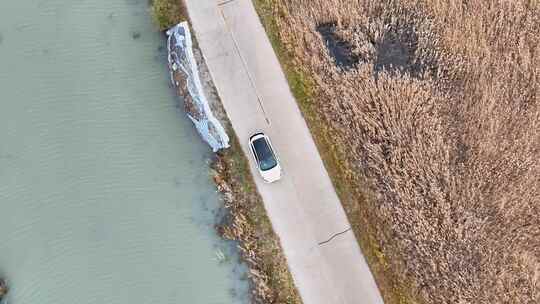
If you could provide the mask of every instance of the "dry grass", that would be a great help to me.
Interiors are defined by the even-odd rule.
[[[540,70],[540,6],[538,1],[518,0],[514,1],[362,0],[255,0],[263,21],[277,50],[307,119],[321,147],[326,143],[323,154],[355,230],[388,303],[540,303],[540,136],[540,105],[538,94]],[[335,37],[349,46],[352,55],[360,61],[354,68],[346,70],[337,66],[317,28],[332,23]],[[309,94],[296,91],[297,79]]]

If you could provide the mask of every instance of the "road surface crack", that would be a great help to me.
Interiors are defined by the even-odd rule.
[[[236,0],[226,0],[224,1],[223,1],[219,3],[218,2],[218,6],[222,6],[234,1]]]
[[[352,230],[352,229],[350,226],[349,228],[341,232],[336,233],[329,238],[328,240],[321,242],[318,243],[318,245],[322,245],[330,242],[331,241],[336,237],[343,234],[347,233],[347,232]]]

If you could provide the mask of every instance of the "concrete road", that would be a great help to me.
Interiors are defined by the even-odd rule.
[[[306,124],[292,95],[278,61],[250,0],[185,0],[194,31],[216,87],[235,131],[242,143],[242,148],[251,161],[251,169],[274,229],[278,235],[296,285],[305,304],[377,304],[383,302],[373,278],[362,254]],[[281,163],[284,175],[281,181],[271,184],[263,183],[249,154],[248,136],[260,130],[270,136]]]

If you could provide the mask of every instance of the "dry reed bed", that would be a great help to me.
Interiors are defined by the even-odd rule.
[[[356,231],[365,230],[372,231],[385,273],[391,273],[392,289],[406,294],[396,300],[385,293],[387,302],[416,301],[430,303],[540,303],[540,104],[539,100],[540,52],[540,6],[538,1],[340,0],[271,0],[273,13],[280,39],[293,61],[313,82],[314,98],[309,100],[332,132],[335,143],[347,158],[344,166],[356,192],[371,199],[358,201],[360,205],[346,208],[353,223],[358,223]],[[335,64],[317,28],[323,24],[334,24],[334,34],[349,45],[359,62],[354,69],[343,70]]]

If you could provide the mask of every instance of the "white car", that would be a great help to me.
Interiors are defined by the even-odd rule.
[[[255,160],[258,169],[262,177],[265,182],[270,183],[277,181],[281,178],[281,168],[271,143],[269,137],[262,133],[256,133],[249,138],[249,144],[251,152]]]

